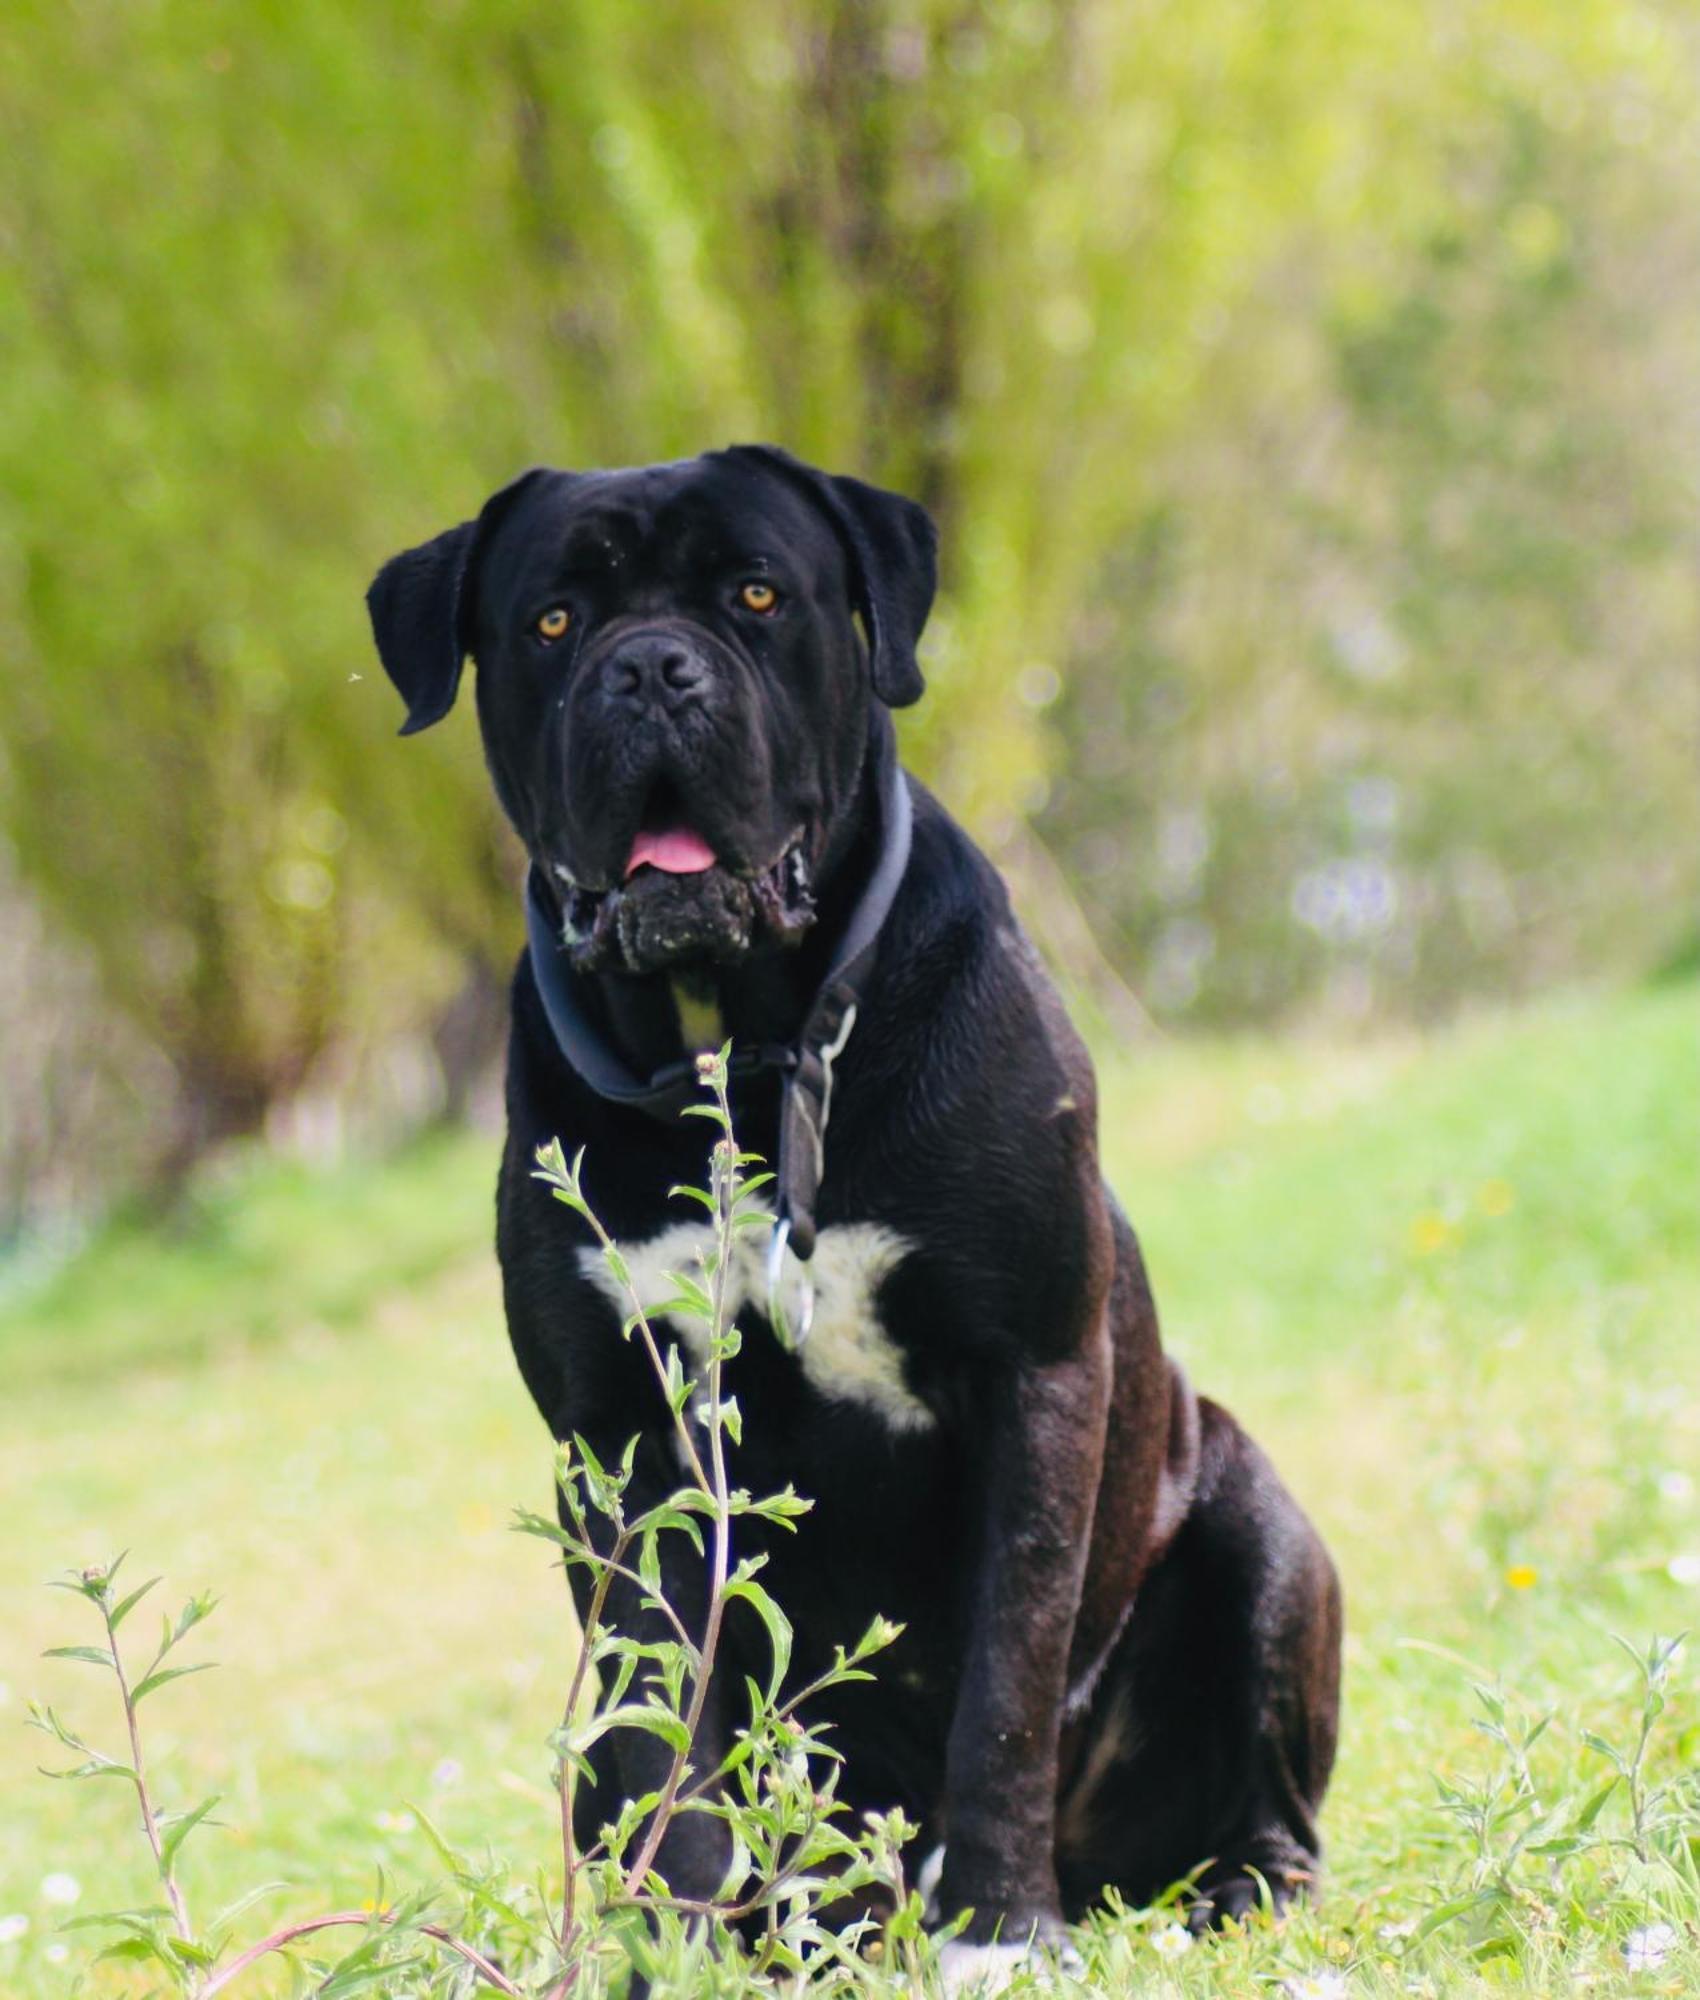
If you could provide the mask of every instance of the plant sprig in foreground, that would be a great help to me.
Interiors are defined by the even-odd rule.
[[[810,1504],[791,1490],[758,1498],[732,1484],[729,1466],[742,1423],[723,1371],[740,1347],[727,1280],[739,1235],[770,1223],[756,1196],[769,1179],[733,1137],[724,1051],[699,1065],[710,1100],[687,1111],[715,1122],[706,1189],[674,1190],[706,1207],[713,1224],[697,1273],[669,1273],[674,1295],[652,1310],[637,1296],[624,1258],[583,1195],[580,1170],[555,1141],[538,1152],[538,1177],[588,1225],[630,1307],[621,1331],[640,1342],[670,1410],[684,1483],[655,1506],[627,1511],[638,1439],[610,1466],[579,1436],[558,1450],[559,1520],[521,1512],[515,1525],[558,1546],[563,1564],[587,1573],[587,1609],[561,1723],[553,1735],[563,1885],[553,1908],[514,1890],[497,1869],[476,1867],[420,1815],[461,1896],[457,1920],[438,1921],[431,1892],[392,1899],[380,1888],[370,1907],[301,1917],[237,1949],[233,1924],[253,1895],[197,1927],[177,1871],[183,1843],[210,1820],[217,1796],[180,1811],[162,1807],[145,1764],[139,1708],[156,1690],[211,1663],[175,1664],[170,1656],[214,1609],[210,1595],[190,1599],[137,1675],[126,1664],[119,1632],[154,1582],[119,1596],[120,1559],[61,1580],[99,1613],[106,1643],[52,1649],[112,1674],[123,1711],[128,1758],[99,1751],[43,1706],[32,1719],[80,1761],[52,1775],[72,1779],[116,1777],[132,1786],[163,1902],[78,1920],[119,1934],[100,1957],[154,1965],[186,2000],[210,2000],[257,1966],[328,1932],[358,1927],[363,1935],[339,1959],[312,1967],[325,2000],[406,1978],[447,1995],[479,1985],[519,2000],[562,2000],[630,1958],[649,1974],[694,1963],[728,1974],[812,1976],[820,1990],[857,1985],[875,1920],[865,1916],[838,1930],[821,1917],[826,1905],[872,1889],[890,1912],[883,1929],[913,1986],[927,1956],[920,1896],[905,1884],[901,1848],[914,1831],[897,1811],[851,1824],[837,1797],[837,1753],[803,1710],[826,1689],[871,1677],[865,1663],[898,1635],[882,1618],[807,1683],[787,1691],[793,1635],[788,1617],[758,1579],[764,1557],[734,1555],[734,1523],[743,1518],[790,1530]],[[620,1731],[658,1736],[672,1752],[661,1786],[627,1804],[585,1852],[575,1846],[573,1786],[593,1777],[592,1754]],[[696,1761],[700,1725],[730,1606],[748,1604],[765,1630],[770,1656],[766,1678],[746,1677],[750,1711],[715,1764]],[[711,1899],[675,1897],[655,1865],[669,1826],[685,1813],[711,1814],[727,1826],[732,1861]],[[660,1543],[683,1534],[706,1563],[706,1603],[673,1604],[663,1590]],[[660,1638],[616,1630],[605,1616],[616,1581],[658,1616]],[[660,1320],[702,1327],[701,1375],[687,1373],[684,1344]]]

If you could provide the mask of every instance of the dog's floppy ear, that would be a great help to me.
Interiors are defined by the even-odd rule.
[[[874,690],[889,707],[905,707],[920,699],[924,683],[915,652],[931,608],[937,585],[937,530],[926,509],[908,498],[848,476],[824,474],[773,445],[734,446],[735,453],[767,464],[807,491],[836,527],[849,553],[861,611],[867,626]]]
[[[366,599],[380,661],[409,708],[400,734],[411,735],[439,721],[453,706],[472,633],[472,592],[468,587],[483,537],[518,495],[544,472],[535,467],[498,491],[485,505],[476,520],[467,521],[387,561],[370,586]]]

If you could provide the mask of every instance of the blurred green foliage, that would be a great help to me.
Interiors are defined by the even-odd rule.
[[[1646,964],[1679,942],[1695,859],[1696,28],[1682,0],[1216,0],[820,0],[205,4],[22,0],[0,27],[0,658],[0,818],[16,867],[0,884],[0,928],[29,936],[14,1001],[44,1017],[0,1069],[19,1116],[0,1148],[0,1234],[67,1149],[94,1163],[57,1189],[74,1204],[105,1174],[171,1177],[208,1144],[311,1101],[415,1112],[487,1051],[501,965],[516,940],[512,867],[466,717],[404,748],[359,601],[379,560],[464,515],[524,463],[630,463],[758,436],[915,492],[945,528],[945,593],[929,642],[933,697],[905,726],[908,755],[995,846],[1047,945],[1088,986],[1123,978],[1165,1018],[1287,1018],[1311,1009],[1429,1010],[1469,993]]]

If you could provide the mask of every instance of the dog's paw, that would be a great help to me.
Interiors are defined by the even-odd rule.
[[[1019,1974],[1030,1973],[1041,1976],[1053,1968],[1074,1974],[1082,1970],[1082,1961],[1073,1946],[1064,1941],[1053,1947],[1037,1941],[974,1944],[955,1938],[944,1945],[939,1956],[942,1993],[950,2000],[958,1996],[992,1996],[1004,1993]]]

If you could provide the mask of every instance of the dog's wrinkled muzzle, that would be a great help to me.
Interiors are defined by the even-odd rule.
[[[750,875],[734,873],[715,860],[701,837],[685,829],[638,834],[622,884],[600,892],[575,883],[559,866],[553,870],[562,898],[561,936],[577,970],[651,973],[693,961],[714,964],[734,962],[762,943],[789,944],[800,938],[815,918],[815,904],[807,855],[798,835],[767,868]]]

